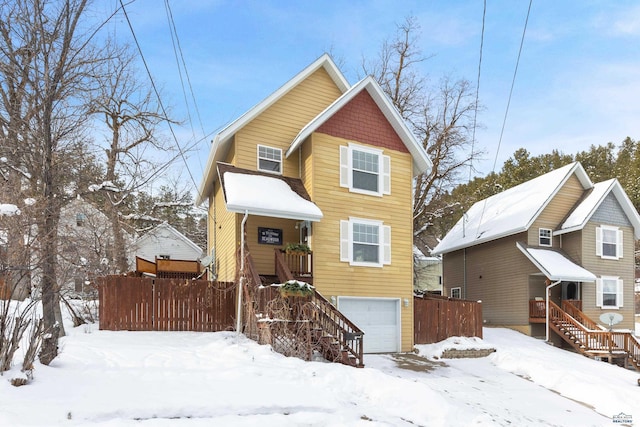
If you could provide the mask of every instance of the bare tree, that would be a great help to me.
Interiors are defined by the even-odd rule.
[[[165,115],[152,90],[136,73],[134,57],[126,48],[121,48],[104,66],[104,70],[100,74],[100,91],[93,104],[92,113],[100,116],[107,129],[105,140],[106,171],[105,178],[107,195],[104,206],[105,212],[110,219],[114,238],[114,248],[113,252],[117,268],[122,272],[128,270],[128,263],[122,224],[120,220],[121,207],[126,198],[143,186],[165,166],[154,159],[154,155],[161,150],[166,151],[170,148],[159,135],[159,127],[161,123],[170,121]]]
[[[0,115],[2,119],[4,145],[14,185],[19,191],[20,197],[31,196],[35,201],[37,236],[35,243],[42,296],[44,337],[39,358],[42,363],[48,364],[57,356],[58,336],[63,333],[60,310],[56,266],[58,242],[57,229],[60,209],[66,195],[64,187],[66,172],[70,165],[70,155],[83,140],[82,130],[86,119],[86,96],[92,89],[89,85],[100,57],[90,44],[91,36],[80,30],[80,22],[87,5],[87,0],[16,0],[4,3],[0,9],[0,81],[5,82],[0,88]]]
[[[452,188],[459,178],[459,174],[470,167],[472,163],[481,153],[473,145],[473,127],[475,114],[478,109],[473,89],[469,82],[464,79],[453,81],[449,78],[441,79],[438,86],[430,87],[427,77],[419,72],[418,65],[430,58],[423,56],[418,46],[419,25],[414,17],[408,17],[403,24],[399,25],[395,37],[390,41],[384,41],[378,59],[371,62],[363,61],[363,71],[375,78],[422,143],[433,164],[432,171],[417,177],[414,189],[414,232],[416,237],[425,232],[434,218],[445,213],[450,207],[439,203],[439,195]]]

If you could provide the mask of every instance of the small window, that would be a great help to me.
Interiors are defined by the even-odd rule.
[[[450,297],[460,299],[461,297],[461,287],[454,287],[456,288],[451,288],[450,293]]]
[[[548,247],[552,246],[552,230],[547,228],[540,228],[539,231],[539,246],[548,246]]]
[[[340,186],[347,188],[352,192],[381,196],[384,194],[390,194],[390,157],[382,154],[382,150],[351,144],[349,145],[340,147]]]
[[[258,170],[268,172],[279,174],[282,174],[282,150],[265,146],[258,145]]]
[[[353,219],[340,221],[340,255],[341,261],[348,262],[352,265],[369,266],[380,266],[391,263],[391,251],[390,247],[391,233],[391,228],[385,225],[380,221],[351,218]]]
[[[623,231],[617,227],[603,225],[596,228],[596,255],[604,259],[619,259],[623,257]]]
[[[617,309],[623,307],[623,281],[619,277],[603,276],[596,280],[596,306],[606,309]]]
[[[79,227],[85,226],[84,225],[86,221],[86,216],[84,213],[80,212],[76,214],[76,225]]]

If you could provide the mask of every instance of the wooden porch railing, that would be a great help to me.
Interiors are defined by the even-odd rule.
[[[313,254],[312,252],[304,253],[288,253],[284,252],[279,249],[274,249],[275,257],[276,269],[280,266],[287,266],[287,268],[291,274],[292,279],[300,280],[312,284],[313,277],[312,266],[312,260]]]
[[[313,328],[323,334],[318,340],[318,346],[324,346],[325,354],[333,352],[333,360],[359,367],[363,367],[363,332],[318,292],[316,291],[308,301],[313,308],[310,312],[308,321],[311,321]],[[246,296],[253,299],[253,311],[257,314],[267,314],[269,302],[280,297],[276,287],[268,286],[262,287],[260,277],[257,273],[250,255],[247,250],[245,263],[246,273],[250,278],[250,290]],[[284,283],[289,280],[304,280],[304,277],[297,276],[291,271],[285,254],[276,249],[275,254],[275,269],[278,280]],[[347,361],[343,357],[346,351]]]
[[[625,353],[628,358],[637,370],[640,362],[640,343],[636,337],[630,332],[603,330],[600,326],[596,329],[591,329],[583,324],[553,302],[549,301],[549,327],[578,351],[583,354],[591,355],[606,353],[610,354],[617,353]],[[583,314],[584,318],[589,319],[589,324],[599,326]]]
[[[581,302],[576,300],[563,300],[561,304],[564,311],[588,329],[593,330],[605,330],[605,328],[595,322],[584,313],[581,310]]]

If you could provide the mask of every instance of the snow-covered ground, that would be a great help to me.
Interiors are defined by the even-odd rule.
[[[61,355],[48,367],[37,363],[33,381],[26,386],[13,387],[8,380],[21,374],[17,366],[0,378],[0,426],[328,426],[615,426],[622,420],[640,425],[640,388],[637,383],[640,373],[585,358],[506,329],[484,329],[484,340],[450,339],[448,344],[461,348],[489,346],[498,350],[486,358],[434,360],[442,349],[441,345],[417,346],[421,355],[366,355],[364,370],[320,362],[307,362],[282,356],[235,333],[145,332],[120,332],[100,331],[93,325],[67,329],[68,336],[61,340]]]

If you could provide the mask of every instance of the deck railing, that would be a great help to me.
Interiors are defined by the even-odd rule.
[[[312,283],[313,277],[312,265],[313,263],[313,252],[301,253],[290,253],[284,252],[279,249],[274,249],[275,255],[276,269],[280,263],[280,265],[286,265],[291,274],[291,278],[304,281],[308,283]]]

